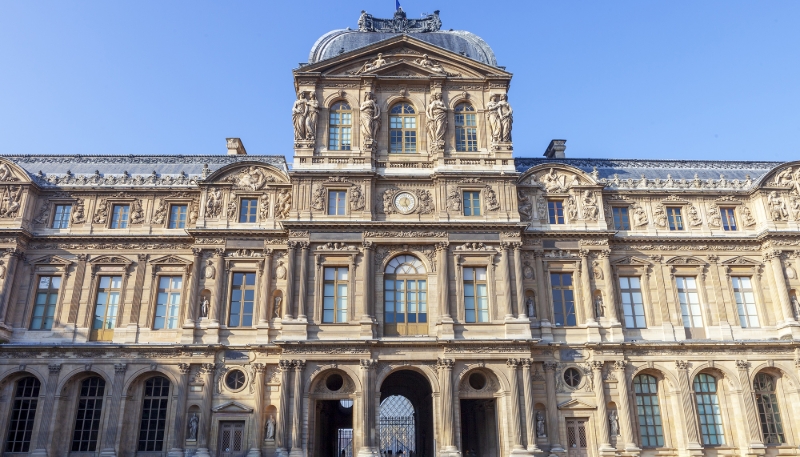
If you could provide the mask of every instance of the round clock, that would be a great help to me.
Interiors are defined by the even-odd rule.
[[[394,199],[394,203],[399,212],[403,214],[407,214],[411,213],[415,209],[417,202],[416,197],[412,194],[408,192],[401,192],[396,195]]]

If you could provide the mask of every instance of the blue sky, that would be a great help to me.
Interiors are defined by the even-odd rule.
[[[800,1],[552,1],[400,0],[410,18],[439,9],[444,28],[469,30],[483,37],[494,49],[498,62],[514,74],[509,100],[515,110],[515,156],[540,156],[552,138],[567,138],[567,157],[739,160],[800,160]],[[331,29],[355,27],[361,8],[379,17],[391,17],[395,0],[219,1],[42,1],[0,0],[0,153],[129,154],[224,154],[226,137],[241,137],[250,154],[291,154],[292,132],[289,114],[294,97],[291,70],[305,60],[315,39]]]

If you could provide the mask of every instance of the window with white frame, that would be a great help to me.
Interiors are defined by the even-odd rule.
[[[635,276],[621,276],[619,279],[621,300],[626,328],[646,328],[646,324],[640,278]]]
[[[465,318],[466,323],[489,322],[487,274],[486,268],[464,267],[463,272]]]
[[[699,296],[696,279],[695,277],[676,277],[676,283],[681,310],[683,324],[685,328],[699,328],[703,327],[703,321]]]
[[[756,306],[755,295],[750,277],[742,276],[733,276],[731,279],[741,327],[748,328],[759,327],[760,323]]]
[[[179,318],[181,299],[183,284],[181,276],[161,276],[159,280],[154,323],[153,329],[175,329],[179,328]]]
[[[696,376],[694,382],[694,389],[698,416],[701,432],[703,444],[709,446],[725,445],[725,441],[721,413],[721,409],[717,392],[717,379],[708,374],[702,373]]]
[[[30,328],[32,330],[48,330],[52,329],[53,322],[58,299],[61,282],[61,276],[40,276],[38,281],[32,318]]]
[[[343,323],[348,321],[348,291],[349,271],[348,267],[324,267],[323,302],[323,317],[322,321],[325,323]]]

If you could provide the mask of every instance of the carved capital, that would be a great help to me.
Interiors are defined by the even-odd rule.
[[[614,368],[615,370],[624,371],[626,367],[626,361],[622,360],[618,360],[614,362]]]
[[[603,361],[593,361],[589,364],[591,368],[591,369],[599,371],[603,369],[605,364]]]
[[[184,363],[180,363],[179,362],[178,367],[181,373],[185,375],[189,373],[191,368],[190,364]]]
[[[300,241],[302,242],[298,242],[298,247],[302,248],[300,249],[303,250],[308,250],[310,243],[306,241]]]
[[[688,361],[682,360],[676,360],[675,363],[676,369],[681,370],[688,370],[689,366],[689,365]]]
[[[436,242],[435,248],[437,252],[443,251],[447,251],[447,250],[449,246],[449,242],[438,242],[437,244]]]
[[[440,358],[438,359],[437,360],[437,368],[443,370],[451,370],[454,366],[454,360],[450,359],[446,359]]]
[[[300,371],[305,367],[306,363],[306,361],[302,360],[292,360],[292,365],[296,371]]]
[[[611,251],[609,250],[602,250],[598,252],[598,257],[601,258],[609,258],[611,254]]]
[[[266,372],[266,365],[262,363],[253,363],[251,365],[255,373],[262,373],[262,374]]]
[[[49,364],[48,367],[50,373],[52,374],[56,374],[60,372],[62,367],[62,364]]]
[[[749,368],[750,364],[748,361],[742,360],[738,360],[735,362],[738,370],[745,371]]]
[[[520,364],[520,360],[515,358],[510,358],[512,359],[508,359],[506,363],[508,368],[516,369]]]
[[[365,250],[371,250],[375,249],[375,243],[371,241],[363,241],[363,243],[362,244]]]
[[[288,249],[291,251],[295,250],[298,246],[298,242],[296,241],[288,241],[287,244]]]
[[[225,255],[225,249],[223,248],[216,248],[213,255],[216,257],[224,257]]]
[[[192,253],[194,257],[201,257],[203,253],[203,250],[200,248],[192,248]]]
[[[525,359],[521,359],[521,365],[526,368],[530,368],[531,367],[533,362],[532,359],[528,358],[523,358]]]
[[[127,368],[127,364],[124,363],[114,364],[115,373],[120,374],[125,373],[125,372]]]
[[[590,251],[585,249],[581,249],[578,253],[581,258],[584,259],[588,259],[590,255]]]
[[[368,370],[373,369],[377,366],[378,362],[377,360],[373,359],[361,359],[360,362],[360,367],[363,369]]]
[[[545,371],[553,371],[557,370],[558,366],[558,363],[554,361],[546,361],[543,363],[543,367]]]
[[[89,255],[87,254],[77,254],[76,257],[79,261],[84,262],[88,261],[89,257]]]
[[[283,371],[287,371],[291,369],[292,365],[292,361],[288,360],[280,360],[278,365],[280,370]]]
[[[215,371],[216,369],[216,364],[212,363],[204,363],[206,364],[202,364],[202,369],[204,373],[211,373]]]
[[[139,262],[147,262],[148,258],[149,258],[149,254],[137,254],[137,258]]]

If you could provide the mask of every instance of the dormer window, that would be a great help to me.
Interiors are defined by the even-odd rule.
[[[467,103],[461,103],[455,107],[456,146],[456,152],[477,152],[477,130],[476,115],[474,107]]]
[[[415,108],[407,103],[398,103],[391,108],[390,113],[390,153],[417,153],[417,118]]]
[[[352,123],[352,111],[350,105],[346,102],[336,102],[330,109],[329,121],[329,144],[328,149],[334,151],[351,151]]]

